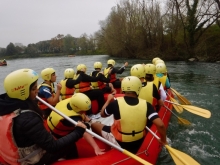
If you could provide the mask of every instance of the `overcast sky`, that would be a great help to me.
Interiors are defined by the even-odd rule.
[[[66,35],[69,34],[75,37],[80,37],[84,32],[88,35],[93,34],[100,29],[99,21],[106,19],[110,12],[112,7],[117,5],[118,0],[0,0],[0,47],[6,47],[10,42],[15,43],[21,43],[26,46],[30,43],[36,43],[43,40],[48,40],[60,34]]]

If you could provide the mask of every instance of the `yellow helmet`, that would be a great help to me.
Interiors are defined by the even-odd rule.
[[[166,73],[167,71],[166,65],[163,63],[158,63],[156,66],[156,73]]]
[[[137,64],[133,66],[132,67],[130,71],[131,76],[135,76],[139,78],[145,77],[145,69],[143,65],[141,64]]]
[[[155,64],[156,60],[157,60],[161,59],[158,57],[156,57],[152,59],[152,63]]]
[[[166,63],[162,60],[160,59],[155,61],[155,65],[159,64],[160,63],[164,63],[164,64]]]
[[[136,92],[137,96],[138,95],[142,87],[142,83],[141,83],[140,79],[135,76],[128,76],[124,78],[121,83],[121,90],[124,92],[130,92],[128,91]]]
[[[81,69],[85,69],[86,72],[87,68],[85,64],[79,64],[77,67],[77,71],[81,71]]]
[[[43,80],[50,81],[51,79],[51,74],[55,73],[55,70],[52,68],[47,68],[41,71],[41,77]]]
[[[64,77],[67,78],[73,78],[75,73],[73,69],[71,68],[67,68],[64,72]]]
[[[102,69],[102,63],[100,62],[95,62],[94,64],[94,68],[97,69]]]
[[[91,101],[88,96],[82,93],[76,93],[71,97],[70,101],[70,105],[72,109],[76,112],[85,111],[89,110],[91,107]]]
[[[113,67],[115,65],[115,61],[113,59],[109,59],[107,62],[107,64],[111,64]]]
[[[10,98],[20,99],[21,100],[25,100],[29,97],[30,93],[30,85],[36,81],[37,81],[39,77],[37,73],[33,70],[29,69],[19,69],[9,74],[4,80],[4,87],[7,94]]]
[[[145,74],[150,74],[154,75],[156,72],[156,66],[153,64],[146,64],[145,67]]]

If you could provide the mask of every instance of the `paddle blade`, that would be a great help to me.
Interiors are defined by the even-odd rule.
[[[171,88],[172,92],[174,92],[181,104],[191,105],[191,102],[179,93],[175,90],[176,89]]]
[[[184,109],[190,112],[205,118],[210,118],[211,116],[211,112],[205,109],[197,107],[190,105],[181,105]]]
[[[198,162],[188,155],[182,152],[171,147],[167,145],[165,145],[166,148],[169,152],[175,163],[175,164],[180,165],[201,165]]]
[[[186,125],[191,125],[191,124],[188,120],[178,117],[178,123]]]
[[[132,158],[145,165],[152,165],[152,164],[139,157],[132,153],[124,149],[123,152],[124,154]]]
[[[174,109],[179,113],[182,113],[183,111],[183,107],[176,105],[176,104],[180,104],[173,98],[170,98],[170,100],[175,103],[177,103],[175,104],[173,104]]]

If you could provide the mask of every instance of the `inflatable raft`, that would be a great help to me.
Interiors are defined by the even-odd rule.
[[[99,140],[95,138],[96,141],[100,148],[105,149],[106,153],[102,155],[96,156],[92,147],[87,143],[85,139],[81,138],[77,143],[76,142],[79,154],[79,158],[78,159],[70,160],[65,160],[54,163],[53,165],[70,165],[74,164],[87,165],[89,164],[94,165],[104,165],[102,164],[108,165],[112,164],[117,165],[115,164],[124,165],[136,165],[141,164],[132,158],[127,156],[121,152],[116,149],[112,148],[106,144]],[[152,164],[156,164],[157,160],[162,148],[158,141],[152,134],[148,132],[142,145],[136,155]],[[167,129],[170,120],[171,114],[172,113],[163,107],[159,110],[158,114],[164,123]],[[156,126],[152,125],[151,130],[159,136],[157,132]],[[172,109],[172,104],[165,102],[165,104],[168,108]],[[122,94],[116,94],[115,97],[121,97],[124,95]],[[103,121],[107,118],[102,118],[99,120]],[[98,104],[93,101],[92,105]]]
[[[95,138],[94,138],[97,143],[101,149],[105,149],[106,153],[102,155],[96,156],[93,149],[84,138],[82,138],[76,143],[77,145],[78,152],[79,154],[79,158],[70,160],[64,160],[53,163],[53,165],[74,165],[72,164],[86,165],[90,164],[91,165],[104,165],[102,164],[108,165],[112,164],[117,165],[115,164],[124,165],[136,165],[141,164],[134,159],[128,156],[116,149],[112,148],[108,145],[101,141]],[[142,145],[139,149],[136,155],[141,158],[152,164],[156,164],[157,160],[162,148],[158,141],[152,134],[148,132]],[[158,114],[164,123],[167,129],[170,120],[171,114],[172,113],[163,107],[159,110]],[[98,106],[96,101],[92,101],[92,109],[94,113],[97,113],[98,109],[97,108]],[[106,119],[110,126],[113,121],[109,116],[110,120],[106,118],[103,118],[99,118],[102,123],[107,124],[105,120]],[[158,132],[157,131],[156,126],[152,125],[151,130],[159,136]],[[165,102],[165,104],[168,108],[172,109],[172,104],[167,102]],[[5,164],[2,158],[0,156],[0,165],[5,165]],[[116,94],[115,97],[121,97],[124,95],[122,94]],[[105,98],[106,99],[107,98],[107,94],[106,93]]]

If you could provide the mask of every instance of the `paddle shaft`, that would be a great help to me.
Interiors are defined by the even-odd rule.
[[[182,105],[177,103],[166,100],[165,101],[179,106],[183,106]]]
[[[166,106],[164,104],[164,107],[172,113],[175,117],[180,118],[173,112],[171,111],[173,110],[171,110]]]
[[[150,129],[146,126],[146,129],[158,140],[160,140],[160,138]]]
[[[139,157],[122,148],[121,148],[118,146],[114,144],[100,136],[91,131],[92,130],[86,129],[86,133],[87,132],[95,137],[101,141],[107,144],[125,154],[126,154],[126,155],[131,157],[143,164],[150,165],[151,165],[151,164]],[[37,95],[36,98],[51,109],[64,118],[75,125],[77,125],[77,122],[72,119],[61,112],[55,108],[51,105],[46,102],[39,97]]]

